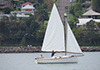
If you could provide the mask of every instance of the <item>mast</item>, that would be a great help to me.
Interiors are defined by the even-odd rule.
[[[65,55],[67,55],[67,33],[68,29],[67,31],[67,25],[66,21],[67,15],[68,14],[64,13],[64,23],[65,27],[64,25],[65,35]]]
[[[67,14],[65,12],[64,14],[64,22],[62,21],[64,24],[64,29],[65,41],[65,55],[67,55],[67,30],[68,32],[67,27],[67,22],[66,24],[67,19],[65,18],[67,18]],[[60,16],[60,17],[62,20],[61,15],[58,8],[56,4],[55,4],[58,10],[58,12]]]

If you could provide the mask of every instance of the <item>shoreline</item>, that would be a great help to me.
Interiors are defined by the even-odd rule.
[[[36,46],[38,47],[35,46],[33,47],[0,47],[0,53],[28,53],[41,52],[41,46]],[[85,46],[81,46],[81,50],[84,52],[96,52],[100,51],[100,47],[96,47],[90,46],[92,47]]]

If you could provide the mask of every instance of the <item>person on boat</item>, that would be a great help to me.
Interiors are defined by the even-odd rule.
[[[53,57],[56,52],[57,54],[57,51],[52,50],[51,58],[52,57]]]
[[[41,58],[44,58],[42,54],[41,53]]]

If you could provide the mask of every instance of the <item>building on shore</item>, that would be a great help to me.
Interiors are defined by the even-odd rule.
[[[90,10],[88,11],[82,14],[84,15],[81,15],[85,18],[90,18],[97,19],[98,16],[100,16],[100,13],[96,12],[92,10]]]
[[[34,15],[35,9],[35,7],[33,7],[33,4],[29,2],[25,2],[27,3],[23,3],[21,6],[21,11],[11,11],[11,15],[17,14],[16,15],[16,17],[21,18],[25,17],[29,17],[30,16],[25,14],[30,14]]]
[[[91,20],[96,22],[100,22],[100,19],[87,18],[78,18],[79,22],[78,24],[77,22],[77,26],[85,26],[87,22],[91,21]]]
[[[8,14],[0,14],[0,20],[4,17],[8,17],[9,19],[10,15]]]
[[[30,13],[34,15],[35,8],[34,8],[32,3],[28,2],[27,2],[21,5],[21,12],[27,14],[25,13]]]
[[[84,13],[83,12],[82,18],[78,18],[79,22],[78,24],[77,22],[77,26],[82,26],[86,25],[86,23],[92,20],[96,22],[100,22],[100,19],[98,19],[96,18],[100,16],[100,13],[96,12],[92,10],[90,10],[88,11]]]

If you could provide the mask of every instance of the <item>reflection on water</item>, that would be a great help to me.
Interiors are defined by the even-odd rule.
[[[80,57],[79,58],[79,62],[75,64],[35,64],[35,59],[36,57],[40,57],[41,54],[45,57],[50,57],[50,53],[17,53],[15,54],[16,53],[12,54],[13,53],[9,54],[5,53],[7,54],[0,54],[0,70],[99,70],[100,68],[100,52],[84,52],[84,55],[86,56]]]

